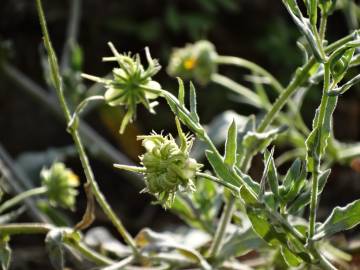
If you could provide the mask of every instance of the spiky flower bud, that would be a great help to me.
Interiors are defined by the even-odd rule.
[[[40,176],[42,181],[42,185],[47,188],[47,194],[51,205],[66,208],[73,210],[75,207],[76,197],[78,193],[76,188],[79,184],[78,176],[76,175],[62,163],[56,162],[50,168],[46,168],[42,169]]]
[[[216,62],[217,54],[214,45],[208,41],[203,40],[195,43],[186,45],[184,48],[175,48],[170,58],[169,64],[167,70],[170,76],[179,77],[183,79],[193,79],[201,84],[205,85],[210,81],[211,77],[217,70],[217,66]]]
[[[142,144],[147,152],[140,157],[141,162],[145,169],[145,173],[146,188],[143,190],[155,196],[161,204],[167,207],[171,206],[177,191],[193,191],[195,187],[193,181],[195,179],[196,173],[201,167],[202,165],[197,163],[196,160],[189,157],[189,151],[191,147],[192,141],[188,136],[186,140],[186,147],[179,147],[171,135],[164,136],[155,133],[148,136],[139,136],[138,139],[142,140]]]
[[[159,72],[161,67],[157,61],[157,60],[151,58],[148,48],[146,48],[146,56],[148,63],[148,67],[145,69],[141,63],[140,56],[137,54],[133,56],[130,53],[126,54],[119,54],[111,42],[109,45],[115,57],[105,57],[103,61],[115,61],[119,64],[119,68],[114,68],[112,72],[113,79],[105,79],[85,74],[81,75],[85,78],[104,84],[107,90],[105,93],[104,97],[107,103],[111,106],[124,106],[127,111],[122,121],[120,133],[123,133],[128,123],[133,121],[136,117],[136,110],[137,104],[143,104],[151,113],[155,113],[154,108],[157,104],[157,102],[150,102],[150,100],[155,99],[159,96],[160,84],[152,79],[152,76]]]

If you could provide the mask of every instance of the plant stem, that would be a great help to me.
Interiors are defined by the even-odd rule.
[[[0,214],[4,212],[6,210],[20,203],[24,200],[28,198],[33,196],[45,194],[47,192],[47,188],[45,187],[40,187],[32,189],[31,189],[21,193],[14,197],[6,201],[2,204],[0,206]]]
[[[219,222],[219,225],[216,232],[210,248],[209,255],[211,257],[216,257],[218,253],[222,246],[228,225],[231,223],[232,216],[235,209],[235,203],[236,201],[235,196],[231,196],[228,202],[226,203]]]
[[[319,31],[319,35],[321,40],[324,41],[326,33],[327,21],[327,14],[322,14],[320,22]]]
[[[127,231],[120,219],[116,215],[101,192],[95,179],[86,154],[80,137],[77,129],[71,128],[69,131],[72,136],[80,158],[86,178],[87,182],[91,185],[94,196],[107,216],[115,226],[126,242],[132,249],[135,254],[139,254],[135,242],[135,241]],[[67,122],[68,124],[71,120],[71,115],[64,96],[62,86],[61,78],[56,56],[51,44],[41,3],[41,0],[36,0],[37,8],[41,27],[44,37],[44,41],[48,54],[50,67],[52,75],[52,78],[59,101]]]
[[[202,177],[209,180],[224,186],[225,187],[234,192],[240,193],[239,192],[239,188],[227,182],[221,180],[216,177],[205,173],[199,173],[201,172],[195,174],[197,175],[195,176]]]
[[[238,66],[246,68],[252,71],[256,74],[262,75],[268,79],[270,83],[278,93],[281,93],[284,89],[284,88],[278,80],[269,72],[260,66],[252,62],[242,58],[231,56],[218,56],[216,60],[217,64],[225,64]]]
[[[320,165],[321,156],[314,158],[314,160],[312,178],[311,200],[310,205],[309,228],[308,240],[314,236],[315,231],[316,215],[318,203],[318,179],[319,175]],[[323,92],[319,112],[318,119],[315,128],[321,127],[324,121],[326,110],[327,105],[329,97],[327,94],[330,86],[330,67],[329,63],[324,63],[324,81]],[[321,132],[320,128],[317,132]]]
[[[216,73],[211,76],[211,81],[218,84],[223,86],[232,91],[244,97],[249,102],[257,107],[262,107],[263,105],[260,100],[258,96],[252,91],[246,87],[243,86],[224,76]]]
[[[49,224],[39,223],[14,223],[12,224],[4,225],[0,225],[0,235],[8,235],[29,234],[45,234],[49,232],[50,230],[55,228],[55,227]]]
[[[106,266],[110,265],[114,263],[114,261],[109,259],[106,257],[98,253],[91,249],[81,242],[77,241],[73,241],[66,239],[65,238],[65,243],[76,249],[79,252],[86,258],[94,263],[99,266]]]

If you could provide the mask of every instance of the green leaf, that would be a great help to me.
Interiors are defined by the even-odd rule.
[[[184,84],[181,78],[177,77],[178,82],[179,86],[178,91],[178,99],[181,106],[182,106],[186,105],[184,104],[185,94]]]
[[[64,250],[63,241],[64,239],[63,230],[59,229],[53,229],[47,234],[45,239],[46,249],[48,253],[52,266],[57,270],[63,270],[65,266]]]
[[[332,212],[325,222],[319,226],[316,230],[316,235],[315,233],[314,239],[318,240],[323,238],[328,237],[336,233],[346,230],[348,230],[356,226],[360,223],[360,200],[357,200],[349,204],[344,207],[338,207],[334,208]]]
[[[282,190],[281,195],[284,202],[288,202],[293,200],[300,192],[304,186],[305,185],[306,173],[306,167],[300,159],[296,159],[293,163],[292,165],[285,176],[283,184],[284,190]]]
[[[242,142],[243,147],[248,151],[253,154],[260,152],[263,152],[276,137],[287,129],[284,125],[281,127],[275,128],[270,130],[266,132],[260,133],[254,131],[250,131],[246,133]]]
[[[230,166],[234,166],[236,162],[237,146],[237,128],[236,124],[235,119],[234,119],[228,129],[228,133],[225,145],[225,149],[224,162]]]
[[[1,270],[8,270],[10,266],[12,251],[8,243],[9,242],[9,238],[7,237],[2,237],[4,238],[0,239],[0,264]]]
[[[270,217],[266,210],[261,207],[246,206],[246,210],[247,214],[252,224],[254,231],[272,247],[281,247],[283,246],[287,249],[292,253],[300,258],[305,261],[310,262],[311,260],[310,256],[307,252],[302,243],[301,243],[289,234],[287,229],[280,224],[275,220]]]
[[[265,241],[260,238],[254,231],[251,227],[244,231],[238,231],[233,234],[224,244],[220,251],[217,258],[219,261],[223,261],[229,258],[233,257],[242,256],[246,254],[252,250],[259,250],[267,245]]]
[[[317,22],[317,12],[318,0],[306,0],[307,12],[310,19],[311,24],[314,26],[316,26]]]
[[[264,156],[265,160],[271,159],[270,160],[270,162],[267,175],[270,188],[273,194],[277,197],[279,197],[278,178],[276,166],[275,167],[275,162],[273,157],[269,151],[265,150]]]
[[[282,0],[292,18],[295,23],[298,27],[300,31],[305,37],[308,42],[313,53],[318,62],[324,63],[326,59],[324,59],[325,57],[321,49],[318,45],[317,39],[316,36],[318,34],[313,32],[316,31],[316,26],[315,28],[313,23],[312,25],[309,19],[304,17],[303,16],[295,0]],[[309,2],[311,2],[315,0],[306,0],[306,1],[310,3],[311,6],[314,4]],[[312,20],[316,19],[312,16]],[[313,16],[314,11],[311,11]]]
[[[309,204],[311,199],[311,184],[309,181],[306,191],[301,193],[288,208],[288,212],[291,214],[295,214],[302,210],[305,206]],[[320,196],[326,184],[328,178],[331,172],[330,168],[319,175],[318,186],[318,196]]]
[[[200,121],[197,112],[197,107],[196,92],[195,88],[192,82],[190,82],[190,110],[191,116],[194,121],[198,123]]]
[[[289,249],[283,246],[282,245],[280,250],[284,260],[289,267],[297,267],[304,261],[289,250]]]
[[[206,156],[210,164],[214,170],[217,176],[226,182],[228,182],[238,187],[241,186],[241,183],[234,174],[234,173],[231,172],[231,168],[223,163],[223,159],[222,161],[216,154],[209,150],[206,151]]]
[[[334,10],[336,6],[336,0],[319,0],[319,1],[318,5],[324,15],[325,14],[330,15]]]
[[[331,74],[336,84],[342,80],[346,73],[350,65],[350,63],[355,51],[355,48],[351,48],[349,49],[345,47],[345,49],[338,50],[333,53],[330,57],[329,61]]]
[[[321,156],[323,155],[325,151],[327,146],[327,142],[330,136],[332,128],[332,115],[335,109],[337,103],[338,97],[329,97],[326,106],[325,111],[324,122],[319,124],[319,120],[318,113],[320,108],[317,109],[316,115],[314,119],[313,125],[313,129],[305,143],[306,144],[307,154],[306,158],[307,164],[307,168],[308,172],[313,172],[316,168],[316,164],[319,164]]]

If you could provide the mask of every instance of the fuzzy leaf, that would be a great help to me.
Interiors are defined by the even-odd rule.
[[[235,120],[233,120],[228,130],[228,133],[225,145],[225,151],[224,162],[230,166],[232,166],[234,165],[236,161],[237,147],[237,128]]]
[[[319,119],[318,115],[319,107],[317,110],[313,125],[313,129],[305,143],[306,144],[307,154],[306,158],[307,162],[307,168],[308,172],[314,172],[317,163],[318,165],[321,157],[325,151],[327,146],[327,142],[330,136],[332,128],[332,115],[335,109],[337,103],[338,97],[329,97],[326,105],[324,121],[323,123],[319,123]]]
[[[200,121],[199,118],[197,111],[197,107],[196,92],[195,88],[192,82],[190,82],[190,110],[191,116],[194,121],[198,123]]]
[[[180,105],[184,106],[185,104],[184,105],[185,92],[184,85],[183,81],[179,78],[177,78],[179,86],[178,91],[178,98]]]
[[[281,250],[280,248],[281,254],[284,260],[289,267],[297,267],[302,263],[302,259],[297,256],[293,253],[287,248],[283,246],[282,245]]]
[[[0,239],[0,266],[1,270],[8,270],[10,266],[11,257],[12,251],[8,243],[8,240],[10,239]]]
[[[338,207],[334,208],[332,212],[325,222],[317,228],[316,233],[314,237],[317,240],[326,237],[328,237],[334,234],[342,231],[351,229],[360,223],[360,200],[357,200],[343,207]]]
[[[289,207],[287,211],[291,214],[295,214],[301,210],[307,205],[310,203],[311,195],[311,187],[310,182],[309,184],[306,191],[300,194]],[[326,184],[328,178],[331,172],[330,168],[319,175],[318,186],[318,196],[320,196]]]
[[[215,154],[211,151],[207,150],[209,151],[206,151],[206,156],[210,164],[214,170],[217,176],[223,180],[232,184],[238,187],[242,184],[241,183],[234,175],[231,171],[230,167],[226,166],[220,158]]]
[[[306,0],[307,12],[310,19],[311,24],[315,26],[316,26],[317,18],[317,12],[318,0]]]
[[[58,229],[53,229],[47,234],[45,239],[46,249],[48,253],[52,266],[57,270],[63,270],[65,265],[64,251],[63,240],[63,231]]]
[[[266,150],[264,156],[265,160],[268,160],[270,157],[270,162],[267,175],[270,188],[273,194],[277,197],[279,197],[278,180],[277,170],[276,168],[274,159],[270,152]]]
[[[295,160],[285,176],[283,184],[284,188],[283,192],[281,192],[282,197],[285,202],[287,202],[293,200],[299,193],[302,189],[305,183],[306,175],[305,165],[302,163],[300,159],[296,159],[298,160]]]
[[[247,230],[234,233],[230,238],[230,239],[225,242],[219,253],[217,258],[221,261],[235,256],[242,256],[246,254],[252,250],[258,250],[261,248],[266,247],[266,243],[256,234],[252,228],[247,229]]]
[[[249,131],[245,136],[242,143],[244,148],[245,148],[251,153],[263,152],[265,149],[278,135],[286,130],[286,129],[285,125],[281,127],[272,129],[266,132],[260,133],[253,131]]]

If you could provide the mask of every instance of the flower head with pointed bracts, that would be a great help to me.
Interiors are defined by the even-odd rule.
[[[142,192],[147,192],[155,196],[160,203],[166,208],[172,206],[177,191],[194,191],[195,189],[194,181],[196,174],[202,166],[195,159],[190,158],[189,154],[193,140],[191,136],[186,136],[180,131],[179,135],[181,142],[179,147],[171,134],[165,136],[161,134],[152,133],[151,135],[138,136],[138,140],[142,140],[142,144],[147,151],[140,158],[143,167],[138,167],[122,165],[114,165],[118,168],[136,172],[144,174],[146,187]],[[177,123],[179,128],[180,123]]]
[[[138,104],[143,104],[151,113],[155,113],[154,108],[158,103],[149,101],[155,99],[159,96],[161,87],[159,83],[151,79],[161,68],[157,60],[151,58],[148,48],[145,49],[148,66],[145,70],[144,66],[141,63],[140,56],[137,54],[132,56],[130,53],[126,54],[120,54],[115,48],[112,43],[108,43],[114,55],[113,57],[105,57],[103,61],[115,61],[119,64],[119,68],[114,68],[112,72],[112,79],[101,78],[85,74],[81,75],[85,78],[98,82],[103,83],[107,89],[104,96],[106,102],[111,106],[124,106],[126,109],[126,113],[122,121],[120,129],[120,133],[123,133],[128,123],[133,121],[136,116],[136,108]]]

